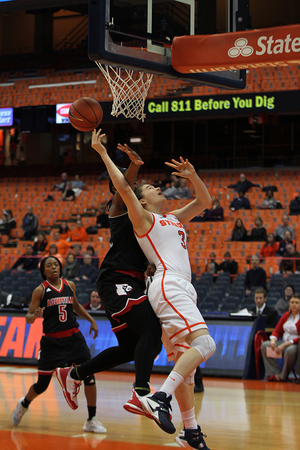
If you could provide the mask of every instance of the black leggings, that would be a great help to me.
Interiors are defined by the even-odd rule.
[[[49,375],[38,374],[38,379],[36,383],[32,385],[33,388],[35,392],[39,395],[46,391],[48,387],[52,377],[52,375],[53,374]],[[92,375],[88,377],[84,380],[84,384],[87,386],[94,385],[95,383],[95,379],[93,373]]]
[[[161,328],[160,323],[153,310],[148,300],[139,304],[132,307],[131,310],[122,316],[123,320],[129,327],[115,333],[118,341],[118,346],[109,348],[103,351],[89,361],[77,367],[77,372],[80,378],[83,379],[92,374],[108,370],[122,364],[135,361],[136,386],[144,386],[150,379],[154,360],[161,348]]]
[[[44,375],[38,374],[38,379],[36,383],[32,386],[35,392],[39,395],[43,393],[48,387],[52,377],[52,373],[51,375]]]

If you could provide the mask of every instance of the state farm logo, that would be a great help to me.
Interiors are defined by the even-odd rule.
[[[248,39],[241,37],[236,40],[233,47],[228,50],[228,56],[231,58],[236,58],[240,56],[247,57],[251,56],[254,53],[259,56],[265,55],[274,55],[287,54],[291,55],[300,52],[300,37],[298,36],[293,38],[290,33],[284,38],[278,38],[278,35],[261,36],[256,40],[250,35],[249,39],[252,45],[248,45]]]
[[[253,47],[249,45],[248,44],[248,40],[245,38],[240,38],[235,41],[234,46],[235,47],[231,47],[228,51],[228,56],[232,58],[235,58],[241,55],[241,56],[248,57],[252,55],[254,51]]]

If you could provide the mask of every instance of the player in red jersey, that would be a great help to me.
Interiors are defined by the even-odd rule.
[[[12,414],[12,422],[15,426],[19,425],[31,402],[48,388],[54,371],[58,367],[74,364],[80,364],[91,359],[90,351],[82,334],[79,330],[74,312],[91,323],[90,333],[94,333],[93,339],[97,338],[98,330],[96,322],[78,302],[76,296],[76,288],[74,283],[61,278],[62,268],[60,261],[55,256],[50,256],[41,260],[40,271],[44,281],[33,291],[32,298],[26,317],[26,322],[31,324],[38,318],[43,318],[43,335],[41,339],[38,363],[38,381],[30,387],[25,397],[21,398]],[[106,428],[96,419],[96,403],[97,397],[95,379],[93,375],[84,380],[88,411],[88,417],[83,427],[84,432],[106,433]],[[79,408],[76,397],[69,399],[69,406],[73,409]]]

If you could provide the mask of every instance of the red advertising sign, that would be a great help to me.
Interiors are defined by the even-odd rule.
[[[172,65],[175,70],[181,73],[191,73],[216,72],[230,70],[238,70],[262,67],[268,67],[285,66],[295,64],[300,64],[300,25],[296,25],[277,27],[239,32],[210,35],[199,35],[174,37],[172,47]]]

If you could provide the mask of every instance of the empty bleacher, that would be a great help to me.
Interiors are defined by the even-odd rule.
[[[42,67],[31,70],[28,77],[27,71],[15,70],[0,72],[0,81],[3,85],[0,89],[0,104],[5,107],[18,107],[42,105],[49,105],[72,102],[77,98],[86,96],[94,98],[99,102],[112,101],[112,95],[109,87],[102,73],[95,67],[88,65],[84,68],[76,68],[72,71],[65,69],[65,63],[63,59],[55,64],[56,70]],[[271,92],[291,90],[299,90],[300,69],[298,65],[285,66],[287,67],[253,69],[248,71],[247,78],[247,85],[244,92],[248,93]],[[167,79],[161,76],[155,75],[148,93],[148,98],[177,96],[198,96],[221,95],[229,91],[209,86],[200,86],[178,80]],[[68,67],[76,67],[79,60],[75,59]],[[233,94],[241,91],[230,91]]]

